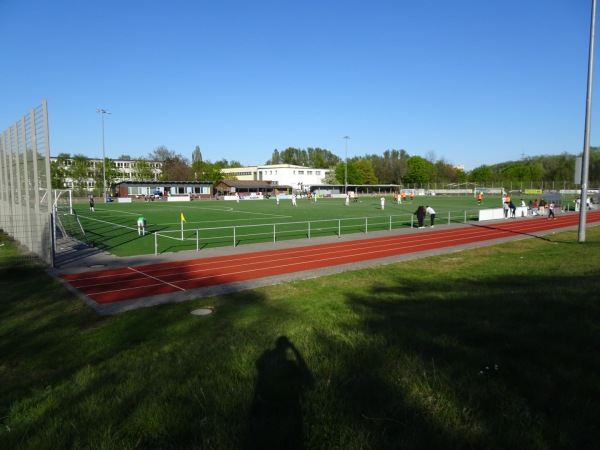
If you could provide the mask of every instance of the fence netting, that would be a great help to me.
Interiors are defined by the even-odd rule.
[[[0,134],[0,230],[15,240],[21,249],[25,262],[34,259],[53,266],[54,255],[53,220],[52,213],[53,207],[50,170],[50,152],[47,102],[43,101],[41,105],[32,109]]]

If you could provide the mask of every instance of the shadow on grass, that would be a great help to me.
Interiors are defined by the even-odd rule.
[[[523,236],[527,236],[535,238],[541,240],[549,242],[554,242],[558,243],[571,245],[575,244],[579,245],[578,241],[572,240],[567,241],[560,239],[562,240],[555,240],[551,238],[551,235],[540,235],[528,232],[504,228],[501,226],[487,225],[483,225],[480,223],[475,223],[470,225],[480,228],[496,231],[508,232],[516,235]]]
[[[313,387],[314,381],[312,375],[300,353],[289,339],[285,335],[276,339],[275,348],[267,350],[258,358],[256,365],[258,375],[251,407],[249,412],[244,441],[244,448],[251,449],[305,449],[304,426],[301,405],[301,401],[305,391]]]
[[[374,287],[368,296],[348,295],[347,304],[363,318],[362,332],[381,344],[381,348],[362,348],[352,351],[327,336],[321,336],[334,351],[353,361],[349,371],[336,374],[349,393],[347,408],[364,419],[356,421],[357,433],[379,436],[381,448],[550,448],[560,442],[560,448],[592,448],[600,437],[597,422],[600,416],[599,402],[600,360],[595,356],[600,345],[598,330],[600,312],[597,302],[597,291],[590,279],[600,274],[573,277],[543,276],[536,279],[518,277],[471,280],[440,280],[431,285],[415,283],[400,276],[388,287]]]
[[[459,278],[440,278],[427,285],[398,274],[388,284],[345,295],[346,304],[359,319],[348,325],[331,309],[333,330],[322,329],[319,321],[300,327],[294,320],[295,310],[274,302],[270,306],[259,290],[228,296],[216,314],[198,319],[187,314],[188,306],[166,305],[129,312],[117,317],[98,317],[65,291],[61,284],[42,278],[43,273],[25,271],[3,279],[18,285],[0,285],[0,351],[3,371],[0,386],[0,448],[66,448],[75,447],[134,448],[269,448],[269,443],[308,448],[593,448],[598,440],[600,365],[598,358],[600,313],[597,300],[598,271],[568,278],[554,273],[531,277],[478,276],[467,273]],[[295,337],[318,343],[304,359],[287,338],[286,327],[295,328]],[[369,336],[369,340],[351,340],[356,335]]]

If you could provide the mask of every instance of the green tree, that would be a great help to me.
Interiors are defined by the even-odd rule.
[[[590,147],[589,160],[589,167],[588,169],[589,177],[588,177],[591,182],[589,185],[600,186],[600,147]]]
[[[66,153],[60,153],[57,157],[56,161],[51,161],[51,185],[53,189],[64,189],[66,186],[66,179],[69,175],[67,168],[67,161],[70,160],[70,154]]]
[[[210,181],[215,185],[225,179],[234,180],[238,178],[234,174],[228,173],[227,174],[222,172],[223,164],[215,163],[208,163],[204,165],[203,180],[206,181]]]
[[[199,146],[196,146],[195,149],[192,154],[192,165],[193,167],[195,163],[202,163],[203,160],[201,151]]]
[[[333,184],[331,185],[339,184],[343,184],[343,178],[341,181],[337,179],[336,171],[336,167],[334,167],[325,174],[321,181],[324,184]]]
[[[197,181],[198,180],[204,180],[204,174],[206,166],[209,165],[209,162],[199,161],[194,161],[191,166],[190,170],[191,174],[190,178]]]
[[[69,171],[69,175],[73,182],[73,187],[76,194],[80,196],[88,194],[88,181],[93,178],[93,171],[92,164],[89,158],[80,154],[76,154],[71,159],[71,163]]]
[[[468,182],[483,183],[487,183],[492,181],[492,170],[488,165],[483,165],[476,168],[469,172],[468,177]]]
[[[411,156],[408,160],[408,171],[405,177],[405,182],[412,184],[423,184],[429,182],[429,168],[430,162],[423,158],[418,156]]]
[[[318,148],[313,148],[309,147],[306,151],[307,155],[307,166],[315,168],[320,168],[324,169],[332,167],[343,160],[329,151],[325,149]]]
[[[436,178],[435,182],[440,183],[455,183],[459,182],[459,169],[457,169],[452,165],[447,162],[442,158],[435,162],[436,170]]]
[[[114,183],[115,179],[121,177],[113,159],[105,158],[104,162],[102,161],[94,163],[90,162],[90,175],[93,179],[95,184],[97,193],[101,193],[105,192],[104,180],[106,177],[106,191],[110,193],[110,187]],[[103,170],[104,164],[106,164],[106,171]]]
[[[141,158],[133,160],[133,165],[135,172],[135,176],[137,180],[142,181],[151,181],[155,179],[154,173],[150,164],[147,160]]]
[[[190,177],[190,166],[186,159],[179,155],[175,155],[170,157],[163,161],[162,166],[162,172],[160,177],[161,181],[187,181]]]
[[[402,184],[404,177],[408,170],[408,164],[409,154],[404,150],[386,150],[382,156],[373,154],[374,155],[366,155],[366,159],[370,161],[373,167],[375,175],[381,184]]]
[[[266,162],[265,164],[268,165],[272,165],[281,164],[281,160],[279,152],[277,149],[274,149],[271,159]]]
[[[362,184],[368,185],[377,184],[378,181],[371,163],[368,159],[360,158],[355,163],[358,171],[362,180]]]
[[[347,163],[347,184],[364,184],[361,172],[359,171],[355,160],[350,159]],[[344,162],[340,162],[335,168],[336,179],[340,180],[340,184],[344,184],[346,177],[346,165]]]
[[[149,161],[164,162],[169,159],[172,159],[178,156],[175,152],[170,150],[164,146],[159,146],[154,149],[148,156]]]

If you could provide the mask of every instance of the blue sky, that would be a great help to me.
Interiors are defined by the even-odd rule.
[[[106,157],[144,157],[160,145],[189,158],[198,145],[205,160],[235,159],[246,165],[264,164],[276,149],[322,147],[344,158],[347,143],[348,157],[382,153],[388,149],[405,149],[410,155],[431,156],[471,169],[479,166],[543,154],[578,153],[583,150],[591,9],[591,0],[426,0],[314,1],[262,0],[162,1],[0,0],[0,52],[2,56],[0,130],[4,130],[45,98],[49,108],[51,153],[83,154],[90,157],[102,157],[101,115],[95,110],[103,107],[113,113],[104,117]],[[593,130],[597,121],[592,120],[591,145],[596,146]]]

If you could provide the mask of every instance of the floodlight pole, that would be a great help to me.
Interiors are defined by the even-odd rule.
[[[103,193],[104,201],[107,202],[106,183],[106,166],[105,150],[104,127],[104,114],[111,114],[111,112],[107,110],[103,109],[97,109],[96,112],[101,113],[102,121],[102,144],[103,166]]]
[[[587,94],[586,101],[585,127],[584,136],[584,148],[582,161],[581,184],[580,211],[578,234],[578,242],[582,243],[585,242],[586,228],[587,186],[589,174],[589,156],[591,111],[592,99],[593,66],[594,54],[595,19],[596,13],[596,0],[592,0],[589,53],[588,66]]]
[[[346,196],[348,194],[347,187],[348,182],[347,181],[347,147],[348,139],[350,139],[350,137],[348,136],[344,136],[343,139],[345,139],[345,176],[344,180],[345,188],[345,192]]]

